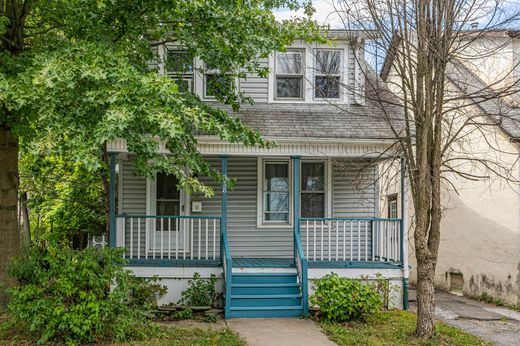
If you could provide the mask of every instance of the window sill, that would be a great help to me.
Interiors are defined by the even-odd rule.
[[[290,224],[257,224],[256,228],[259,229],[281,229],[279,228],[287,229],[291,229],[294,227]]]

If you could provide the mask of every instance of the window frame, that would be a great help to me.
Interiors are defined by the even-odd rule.
[[[192,68],[191,72],[166,70],[168,66],[169,52],[187,52],[187,50],[180,47],[168,47],[166,46],[164,50],[165,62],[165,75],[177,82],[177,80],[184,81],[188,81],[188,88],[189,92],[194,93],[195,91],[195,81],[196,59],[192,57],[192,65],[191,63]]]
[[[341,86],[344,80],[344,73],[345,69],[344,66],[345,56],[345,52],[343,49],[325,48],[314,48],[313,51],[313,63],[314,61],[313,70],[313,75],[312,96],[313,100],[318,101],[339,101],[343,100],[343,94]],[[333,75],[318,73],[318,61],[317,57],[319,51],[329,51],[338,52],[340,57],[339,69],[338,73]],[[322,97],[316,96],[316,78],[319,77],[329,77],[327,76],[339,77],[338,86],[338,98]]]
[[[261,178],[262,182],[261,186],[262,196],[262,203],[261,207],[262,215],[262,223],[269,225],[287,225],[291,224],[291,215],[292,203],[291,199],[292,195],[292,175],[291,164],[290,160],[278,159],[264,159],[262,165],[262,176]],[[266,193],[272,192],[271,190],[267,190],[265,185],[266,177],[266,166],[269,164],[276,164],[280,165],[284,164],[287,165],[287,172],[288,188],[287,186],[288,205],[287,212],[267,212],[265,209],[265,204],[266,200],[265,197]],[[282,214],[287,213],[287,221],[275,220],[267,220],[266,216],[267,213]],[[274,192],[284,193],[284,191],[276,191]]]
[[[329,167],[329,160],[324,159],[322,160],[316,159],[312,160],[301,160],[300,165],[300,203],[299,217],[303,217],[302,214],[302,208],[303,200],[302,195],[306,193],[308,194],[312,194],[323,193],[323,216],[320,218],[325,218],[329,217],[329,200],[328,202],[329,194],[329,179],[328,175]],[[323,190],[317,191],[304,191],[302,186],[303,170],[303,165],[307,163],[319,163],[323,165]]]
[[[273,56],[274,67],[273,70],[273,99],[276,101],[305,101],[306,87],[306,48],[292,48],[287,50],[284,52],[280,52],[276,51]],[[288,53],[291,52],[296,52],[300,54],[301,58],[301,70],[299,74],[278,73],[278,54]],[[299,97],[281,97],[277,94],[278,89],[277,85],[279,76],[281,78],[300,78],[301,80],[300,90],[301,96]]]
[[[395,194],[387,195],[387,217],[389,218],[399,218],[399,210],[398,195],[396,192]],[[396,213],[395,217],[394,217],[391,215],[392,207],[391,207],[395,202],[395,213]]]

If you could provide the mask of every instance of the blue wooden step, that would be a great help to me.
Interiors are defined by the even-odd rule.
[[[267,306],[301,306],[301,294],[282,294],[278,295],[231,295],[231,307],[244,307]]]
[[[300,288],[298,283],[266,283],[262,284],[258,283],[231,283],[231,295],[266,295],[289,294],[296,294],[300,293]]]
[[[297,317],[301,315],[303,310],[301,304],[296,306],[268,306],[246,307],[231,307],[230,313],[230,317],[241,318],[269,317]]]
[[[297,283],[297,273],[236,273],[238,274],[232,273],[232,283],[261,283]]]

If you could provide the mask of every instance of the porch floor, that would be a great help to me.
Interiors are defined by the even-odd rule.
[[[243,268],[295,268],[294,259],[290,258],[233,258],[233,267],[238,268],[236,267]]]

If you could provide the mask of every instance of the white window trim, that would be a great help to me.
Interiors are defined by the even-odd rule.
[[[300,74],[280,74],[281,76],[291,78],[296,78],[301,76],[302,81],[301,90],[301,97],[293,97],[295,98],[287,97],[277,97],[277,67],[276,63],[277,59],[277,54],[285,52],[275,52],[273,55],[273,67],[274,74],[272,87],[274,100],[279,101],[287,101],[294,102],[292,101],[300,102],[305,100],[306,96],[307,78],[306,79],[307,71],[307,50],[304,48],[297,48],[291,47],[286,50],[286,52],[296,52],[301,53],[302,59],[301,63],[302,67],[302,70]]]
[[[313,158],[311,159],[300,159],[300,182],[301,180],[301,171],[302,173],[301,165],[304,163],[324,163],[324,188],[325,186],[324,195],[325,193],[324,200],[324,218],[330,218],[332,209],[332,172],[331,168],[332,160],[328,159]],[[300,207],[301,205],[301,192],[302,194],[301,183],[300,185]],[[301,212],[300,215],[301,218]]]
[[[257,156],[257,228],[293,228],[293,178],[293,171],[292,160],[289,158],[271,157],[265,157]],[[264,170],[264,163],[267,161],[280,161],[289,162],[289,223],[272,222],[270,221],[264,222],[263,207],[263,192]],[[333,160],[329,158],[320,159],[316,158],[302,158],[300,161],[300,173],[301,171],[301,162],[324,162],[325,166],[325,170],[324,174],[326,190],[325,191],[325,218],[329,218],[332,217],[332,202],[333,194],[332,185],[333,187],[332,168]]]
[[[275,52],[269,55],[269,68],[270,72],[268,76],[268,103],[304,103],[323,104],[346,103],[350,102],[348,95],[348,90],[345,88],[341,88],[340,99],[330,99],[314,98],[314,88],[313,84],[314,76],[314,57],[313,50],[320,49],[325,49],[338,50],[342,52],[342,80],[345,85],[349,85],[350,81],[349,72],[349,59],[353,58],[349,54],[349,49],[354,53],[353,47],[349,41],[341,41],[337,46],[331,47],[327,45],[318,44],[311,47],[306,43],[302,41],[295,41],[288,49],[305,50],[305,62],[313,62],[304,66],[305,71],[304,78],[304,99],[277,99],[275,87],[275,62],[276,56]]]
[[[146,178],[146,216],[156,216],[156,179]],[[152,230],[155,230],[155,218],[147,218],[145,224],[145,248],[146,252],[150,255],[153,253],[151,243],[152,234]],[[180,215],[185,216],[190,216],[190,208],[186,207],[190,205],[191,196],[186,193],[184,189],[180,189]],[[190,237],[187,237],[187,243],[183,252],[189,255],[191,247],[190,241]]]
[[[292,228],[293,210],[293,178],[292,161],[290,158],[270,157],[259,157],[257,159],[257,228]],[[263,208],[264,204],[263,195],[263,187],[265,168],[265,162],[277,162],[275,161],[288,163],[289,187],[289,205],[288,222],[268,221],[264,221],[264,213]]]
[[[314,48],[313,51],[333,51],[340,52],[340,62],[339,73],[332,76],[339,76],[339,98],[332,98],[316,97],[315,88],[315,80],[317,76],[328,76],[325,74],[316,73],[318,72],[316,54],[313,54],[313,75],[311,83],[313,87],[312,97],[314,101],[331,103],[336,102],[341,102],[345,101],[347,89],[341,86],[345,85],[346,73],[349,70],[345,64],[346,59],[347,60],[345,55],[346,53],[344,49],[330,48]]]

